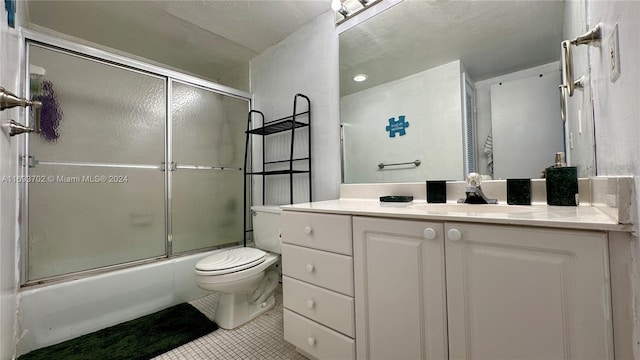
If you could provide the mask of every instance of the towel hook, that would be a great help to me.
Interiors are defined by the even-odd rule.
[[[599,42],[602,38],[602,23],[598,23],[596,26],[586,33],[571,40],[571,44],[575,46],[582,45],[587,45],[593,43],[595,43],[591,45],[599,45],[598,41]]]

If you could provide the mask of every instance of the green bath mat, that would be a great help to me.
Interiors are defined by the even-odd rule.
[[[216,330],[218,326],[190,304],[183,303],[158,312],[104,329],[58,344],[36,350],[19,357],[19,360],[63,360],[105,360],[109,359],[118,360],[149,359]]]

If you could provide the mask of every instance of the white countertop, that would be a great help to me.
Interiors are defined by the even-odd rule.
[[[571,206],[550,206],[544,205],[512,206],[504,204],[496,205],[480,205],[448,203],[444,204],[429,204],[422,200],[416,200],[406,203],[382,203],[378,200],[354,199],[341,199],[281,206],[284,211],[295,211],[342,214],[424,220],[475,222],[480,223],[533,226],[610,231],[633,231],[633,225],[621,224],[597,207],[589,205]],[[496,212],[490,209],[491,206],[495,206]]]

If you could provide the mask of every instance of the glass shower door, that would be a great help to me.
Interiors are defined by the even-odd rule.
[[[245,123],[249,105],[248,100],[222,94],[181,82],[171,81],[171,158],[173,170],[170,177],[171,187],[171,213],[172,253],[180,253],[216,247],[243,241],[243,206],[244,193],[242,168],[244,159]]]
[[[26,280],[32,282],[56,276],[146,259],[166,256],[165,195],[165,174],[162,170],[165,159],[166,107],[166,79],[161,77],[81,56],[55,48],[29,43],[28,54],[29,64],[42,70],[31,76],[31,96],[43,100],[42,121],[43,134],[30,135],[28,142],[29,167],[27,171],[27,219],[20,219],[28,224]]]

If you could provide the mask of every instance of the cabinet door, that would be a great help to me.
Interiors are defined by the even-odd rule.
[[[356,315],[357,359],[445,359],[447,355],[446,319],[444,285],[443,225],[438,223],[359,217],[353,217],[354,262]]]
[[[612,337],[607,242],[606,233],[598,232],[555,230],[534,228],[446,223],[446,266],[450,359],[612,359]]]

